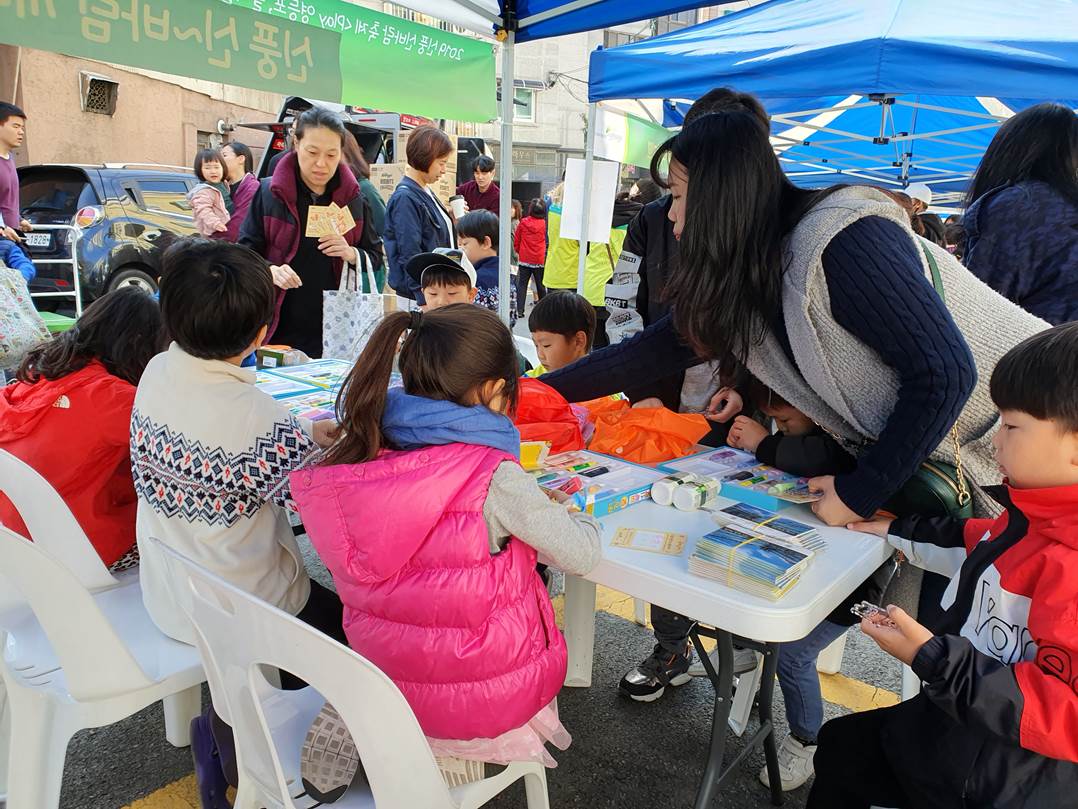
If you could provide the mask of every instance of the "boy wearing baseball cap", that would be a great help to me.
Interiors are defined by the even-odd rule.
[[[456,303],[474,303],[477,293],[476,283],[477,274],[472,264],[461,250],[452,248],[438,248],[435,252],[418,254],[407,263],[405,268],[407,275],[416,282],[423,292],[427,311],[436,309]]]

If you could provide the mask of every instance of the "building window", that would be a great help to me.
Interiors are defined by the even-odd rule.
[[[604,48],[612,48],[640,41],[643,37],[611,30],[604,30]]]
[[[654,22],[654,34],[659,35],[682,29],[697,24],[697,11],[686,11],[668,15],[658,18]]]
[[[80,86],[82,106],[83,111],[111,116],[115,113],[118,94],[118,83],[108,78],[83,71],[80,75]]]
[[[528,88],[514,88],[514,122],[535,122],[535,91]]]

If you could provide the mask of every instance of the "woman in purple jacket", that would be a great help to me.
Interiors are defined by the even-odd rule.
[[[338,113],[314,106],[299,117],[295,132],[295,147],[278,164],[272,176],[262,180],[242,227],[239,243],[256,251],[270,262],[275,285],[279,288],[276,316],[270,326],[266,342],[289,345],[316,359],[322,355],[323,291],[338,288],[345,263],[359,266],[365,254],[374,269],[381,264],[381,245],[370,221],[369,206],[353,173],[341,160],[345,127]],[[312,206],[328,207],[333,203],[350,212],[355,225],[343,233],[331,233],[317,237],[308,235],[308,215]]]
[[[221,147],[220,152],[225,164],[233,209],[225,233],[221,235],[222,239],[235,243],[239,237],[240,230],[244,222],[252,200],[259,189],[259,182],[252,172],[253,164],[253,156],[249,147],[241,142],[234,141]]]

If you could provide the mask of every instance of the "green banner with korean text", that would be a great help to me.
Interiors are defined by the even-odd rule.
[[[0,42],[267,91],[439,118],[478,121],[492,120],[496,113],[493,46],[335,0],[319,0],[319,9],[298,0],[19,0],[0,0]]]
[[[225,4],[252,9],[276,18],[297,21],[341,34],[340,58],[343,102],[362,107],[419,115],[434,119],[441,118],[469,121],[492,121],[497,115],[495,60],[492,44],[368,9],[342,0],[219,0]]]

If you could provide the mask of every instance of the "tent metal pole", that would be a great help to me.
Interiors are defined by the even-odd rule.
[[[513,152],[514,86],[514,55],[515,33],[508,31],[502,47],[501,136],[500,159],[501,167],[501,190],[499,208],[499,315],[506,324],[510,324],[511,286],[511,259]]]
[[[595,134],[597,118],[597,102],[589,104],[587,124],[586,141],[585,170],[580,236],[578,252],[578,277],[577,290],[578,294],[584,295],[586,264],[589,242],[590,213],[594,159]]]

